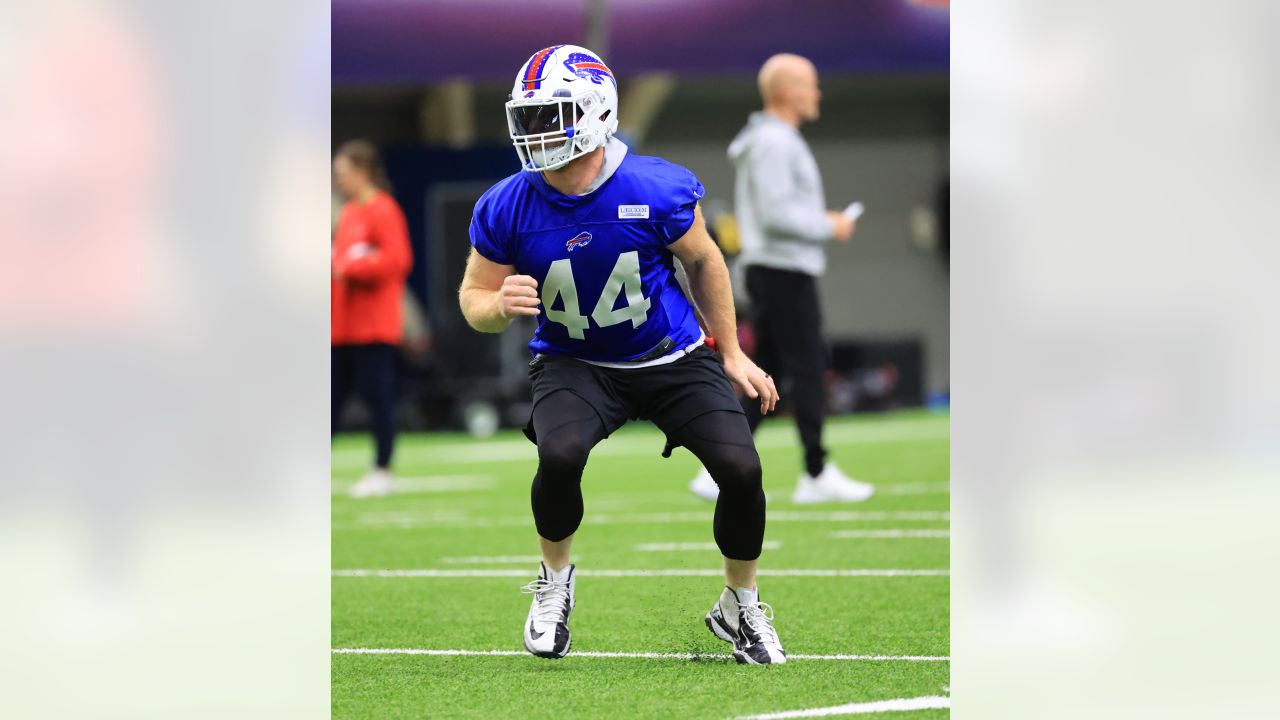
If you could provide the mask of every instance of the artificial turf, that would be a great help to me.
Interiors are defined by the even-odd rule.
[[[575,539],[573,559],[580,571],[572,628],[574,653],[558,662],[527,656],[332,655],[332,705],[334,718],[492,717],[497,718],[687,717],[722,718],[890,699],[946,695],[949,675],[948,575],[761,576],[760,599],[773,605],[780,637],[790,655],[906,656],[923,659],[798,659],[778,667],[737,666],[701,621],[723,585],[717,576],[592,577],[592,570],[717,571],[722,560],[711,543],[711,505],[687,492],[698,464],[685,450],[661,459],[662,436],[648,425],[632,424],[601,444],[592,455],[582,481],[587,515]],[[406,491],[386,498],[353,500],[342,491],[369,463],[370,443],[360,436],[340,436],[333,444],[333,567],[337,570],[420,570],[515,572],[518,576],[381,577],[336,575],[332,580],[332,644],[334,648],[522,651],[521,628],[531,600],[518,589],[536,575],[537,546],[527,497],[536,450],[516,432],[482,440],[445,434],[401,436],[394,467]],[[789,500],[801,463],[793,426],[784,419],[767,423],[758,436],[770,513],[761,570],[947,570],[949,539],[935,531],[948,529],[948,417],[908,412],[831,420],[826,437],[832,457],[850,475],[877,485],[877,495],[863,503],[794,506]],[[850,530],[935,530],[929,537],[832,537]],[[674,658],[601,658],[583,654],[601,652],[680,654]],[[892,712],[884,717],[945,718],[947,709]],[[673,543],[696,544],[678,549],[640,550],[638,546]]]

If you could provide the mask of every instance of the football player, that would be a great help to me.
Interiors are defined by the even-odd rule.
[[[575,567],[569,561],[571,542],[584,514],[580,480],[592,447],[630,420],[648,419],[666,433],[667,449],[685,446],[704,464],[719,488],[712,529],[724,561],[726,586],[705,619],[710,631],[730,644],[739,663],[778,664],[786,660],[768,605],[759,601],[755,575],[766,521],[760,462],[749,427],[730,382],[756,401],[765,414],[779,401],[775,383],[738,348],[730,278],[722,256],[707,232],[698,203],[704,188],[691,171],[658,158],[634,154],[617,138],[618,98],[616,78],[599,56],[580,46],[560,45],[538,51],[521,67],[506,108],[509,131],[523,170],[495,184],[477,201],[469,233],[473,247],[460,290],[460,306],[471,327],[483,332],[502,332],[517,316],[537,316],[537,329],[530,343],[533,409],[524,433],[538,445],[538,466],[532,482],[531,503],[543,559],[537,578],[523,589],[534,596],[524,630],[524,647],[538,657],[561,658],[570,651],[569,621],[575,602]],[[684,264],[692,293],[720,352],[709,349],[693,308],[675,279],[675,257]]]

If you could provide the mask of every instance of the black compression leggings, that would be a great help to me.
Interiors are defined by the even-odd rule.
[[[722,554],[730,559],[753,560],[760,556],[765,524],[765,500],[761,485],[761,467],[746,418],[737,412],[713,411],[696,417],[671,435],[672,443],[687,447],[711,474],[720,488],[714,516],[714,537]],[[533,424],[538,443],[539,465],[531,488],[531,502],[537,530],[542,537],[555,543],[575,533],[584,515],[580,481],[590,451],[605,435],[605,429],[595,411],[576,394],[562,389],[546,397],[535,406]]]

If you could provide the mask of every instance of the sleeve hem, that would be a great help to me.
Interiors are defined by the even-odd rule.
[[[696,217],[691,214],[688,223],[682,223],[682,226],[678,233],[670,233],[667,241],[665,244],[668,246],[677,242],[686,236],[694,223]]]
[[[502,265],[514,265],[509,259],[495,257],[493,253],[487,249],[483,248],[479,244],[472,243],[472,246],[479,255],[492,262]]]

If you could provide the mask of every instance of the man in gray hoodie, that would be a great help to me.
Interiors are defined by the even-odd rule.
[[[781,393],[791,401],[805,455],[805,467],[792,498],[795,503],[865,500],[873,494],[873,486],[851,479],[829,461],[822,440],[825,405],[824,377],[827,353],[822,331],[816,280],[825,272],[827,243],[850,241],[854,231],[854,220],[826,208],[822,182],[815,159],[799,130],[801,123],[818,119],[820,94],[816,69],[806,58],[781,53],[766,60],[757,78],[765,109],[754,113],[729,147],[729,156],[736,166],[735,207],[742,244],[741,261],[746,268],[746,285],[757,335],[757,365],[789,387]],[[704,468],[690,486],[697,495],[714,500],[719,488]],[[748,402],[744,406],[753,432],[761,421],[761,413]]]

